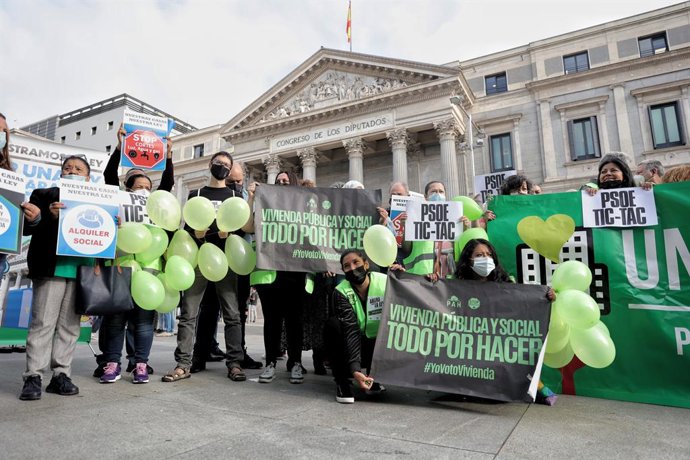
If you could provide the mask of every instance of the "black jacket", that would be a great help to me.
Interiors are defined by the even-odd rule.
[[[333,294],[333,311],[336,318],[340,321],[345,337],[346,354],[349,367],[351,373],[361,371],[361,341],[366,337],[361,333],[354,309],[347,298],[340,291],[335,290]]]
[[[32,279],[50,277],[54,276],[57,259],[56,253],[58,234],[58,219],[53,218],[49,209],[50,204],[60,201],[58,186],[44,189],[35,189],[30,196],[29,202],[37,206],[41,212],[40,222],[32,226],[25,218],[23,233],[26,236],[32,236],[28,252],[27,262],[29,271],[27,276]]]
[[[121,151],[117,147],[110,156],[106,167],[103,172],[104,180],[106,184],[120,186],[119,181],[118,170],[120,163]],[[157,190],[171,191],[174,185],[174,177],[173,162],[171,158],[166,159],[166,167],[162,174],[159,186],[158,186]]]

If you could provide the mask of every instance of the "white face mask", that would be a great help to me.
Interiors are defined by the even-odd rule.
[[[0,150],[4,149],[4,148],[6,145],[7,137],[6,132],[2,131],[1,133],[0,131]]]
[[[69,175],[63,175],[62,178],[63,179],[79,181],[86,181],[86,176],[84,176],[71,174]]]
[[[429,198],[429,201],[445,201],[446,199],[445,194],[434,192],[436,193],[431,194]]]
[[[140,196],[147,197],[150,195],[150,191],[146,189],[139,189],[131,192],[133,193]]]
[[[493,259],[489,257],[477,257],[473,259],[472,270],[478,275],[482,277],[487,277],[495,268],[495,264]]]

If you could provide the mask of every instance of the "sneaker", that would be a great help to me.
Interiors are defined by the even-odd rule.
[[[258,379],[259,383],[269,383],[274,379],[276,370],[276,362],[268,363],[267,364],[263,372]]]
[[[364,392],[368,395],[379,395],[387,390],[386,389],[386,388],[378,382],[374,382],[371,386],[370,389]]]
[[[302,364],[299,361],[293,364],[291,371],[290,370],[291,374],[289,379],[290,383],[296,384],[300,384],[304,381]]]
[[[25,378],[23,387],[21,393],[19,397],[20,400],[37,400],[41,398],[41,389],[42,383],[40,375],[32,375]]]
[[[46,393],[53,393],[67,396],[76,395],[80,392],[78,388],[65,373],[61,373],[57,376],[53,376],[49,384],[46,388]]]
[[[336,402],[343,404],[354,404],[355,400],[353,393],[350,387],[350,383],[346,381],[344,382],[336,382]]]
[[[135,362],[129,361],[125,372],[128,373],[132,373],[136,367],[136,363]],[[148,364],[147,363],[146,370],[147,368],[147,373],[151,375],[154,374],[154,369]],[[94,371],[94,377],[96,377],[96,371]],[[101,368],[101,373],[98,377],[103,373]]]
[[[193,357],[192,362],[190,369],[190,373],[197,373],[206,370],[206,361],[202,359],[198,358],[194,358]]]
[[[149,382],[149,377],[146,363],[137,363],[135,368],[132,373],[132,383],[137,384],[143,384]]]
[[[121,378],[121,367],[118,363],[112,362],[108,362],[104,367],[104,371],[103,375],[99,379],[100,383],[113,383]]]
[[[173,335],[172,332],[162,331],[163,332],[159,332],[155,333],[155,336],[158,337],[170,337]]]

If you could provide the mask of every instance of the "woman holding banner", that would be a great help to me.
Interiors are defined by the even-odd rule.
[[[63,395],[77,395],[80,389],[70,379],[72,358],[80,331],[80,316],[75,312],[76,281],[77,267],[90,259],[55,255],[57,251],[59,211],[65,206],[60,201],[60,191],[57,186],[45,189],[36,189],[32,192],[29,202],[22,205],[24,216],[24,235],[32,236],[27,257],[29,276],[33,281],[32,311],[27,338],[26,369],[23,375],[24,385],[20,396],[20,400],[36,400],[41,398],[41,371],[49,366],[54,374],[45,392]],[[90,165],[83,157],[71,156],[62,161],[61,178],[68,180],[89,181]]]
[[[120,363],[123,343],[126,337],[127,358],[129,362],[126,372],[132,372],[132,382],[136,384],[149,383],[149,373],[153,373],[153,369],[147,364],[153,340],[154,332],[153,326],[155,311],[142,309],[135,302],[135,308],[128,312],[105,316],[99,330],[99,347],[102,354],[96,358],[99,366],[94,373],[94,377],[99,377],[100,383],[113,383],[121,378],[121,367]],[[132,168],[126,173],[124,181],[125,191],[147,196],[152,191],[152,181],[143,170]],[[111,155],[104,171],[104,178],[107,185],[120,185],[117,171],[120,164],[121,146],[125,131],[121,126],[118,132],[118,143],[116,149]],[[158,190],[170,191],[174,184],[174,174],[172,158],[172,142],[168,138],[166,167],[161,177],[161,182]],[[156,266],[150,269],[159,271],[162,267]]]

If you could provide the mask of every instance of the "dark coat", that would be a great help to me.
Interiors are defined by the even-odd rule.
[[[53,277],[55,271],[57,259],[56,251],[58,236],[58,219],[54,219],[50,212],[49,207],[51,203],[60,201],[58,186],[44,189],[36,189],[32,192],[29,202],[37,206],[41,212],[41,218],[37,225],[32,225],[25,219],[23,234],[27,236],[32,236],[28,252],[27,262],[29,271],[27,276],[31,279]]]

